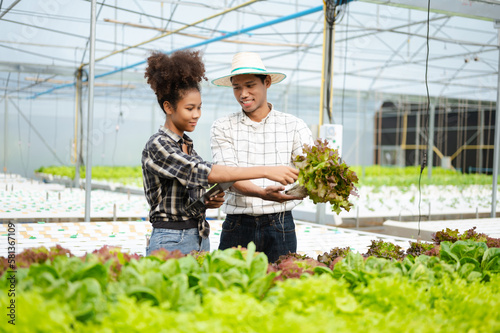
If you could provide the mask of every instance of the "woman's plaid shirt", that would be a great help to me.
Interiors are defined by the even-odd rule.
[[[208,186],[208,175],[211,170],[212,164],[202,159],[193,148],[193,141],[185,134],[181,137],[162,125],[158,132],[151,136],[146,144],[142,154],[143,181],[146,198],[150,206],[150,220],[154,227],[162,222],[185,222],[204,219],[204,216],[190,216],[185,209],[190,203],[202,196]],[[188,147],[188,155],[181,150],[183,142]],[[208,230],[199,230],[203,235]]]

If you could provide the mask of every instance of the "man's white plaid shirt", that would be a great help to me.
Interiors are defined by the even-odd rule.
[[[297,155],[302,154],[303,144],[313,145],[312,133],[304,121],[292,115],[283,113],[273,109],[270,103],[271,112],[259,123],[253,121],[242,111],[216,120],[212,126],[211,133],[211,144],[213,163],[223,165],[244,167],[263,166],[293,165],[292,160]],[[248,197],[232,191],[227,191],[225,203],[222,208],[226,214],[240,214],[257,215],[277,213],[290,210],[298,204],[301,200],[289,201],[282,203],[267,201],[254,197]],[[251,181],[258,186],[264,188],[271,185],[282,185],[276,182],[266,179],[256,179]]]

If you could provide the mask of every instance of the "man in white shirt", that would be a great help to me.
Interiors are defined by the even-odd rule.
[[[295,156],[302,153],[303,144],[313,145],[312,133],[304,121],[292,115],[277,111],[267,100],[267,90],[271,85],[282,81],[286,76],[281,73],[267,71],[259,55],[251,52],[240,52],[233,57],[232,69],[229,75],[213,80],[214,85],[232,87],[236,99],[243,110],[214,121],[211,132],[211,144],[213,163],[231,166],[262,166],[293,165],[292,161]],[[223,224],[219,249],[231,248],[239,245],[246,247],[249,242],[254,242],[258,251],[263,252],[267,255],[270,262],[276,261],[280,255],[296,252],[297,243],[294,222],[291,210],[300,202],[300,198],[283,193],[284,187],[280,184],[263,178],[250,181],[237,181],[227,193],[223,209],[227,216]]]

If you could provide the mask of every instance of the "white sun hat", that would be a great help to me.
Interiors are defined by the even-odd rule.
[[[234,55],[232,60],[231,73],[228,75],[212,80],[212,84],[219,86],[231,87],[232,85],[230,78],[237,75],[248,74],[254,74],[269,75],[271,78],[271,84],[278,83],[285,79],[286,75],[282,73],[278,72],[271,72],[267,70],[262,61],[258,53],[251,52],[241,52]]]

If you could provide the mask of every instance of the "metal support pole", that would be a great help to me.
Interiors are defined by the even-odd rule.
[[[76,132],[74,145],[76,145],[75,168],[74,187],[79,189],[80,183],[80,167],[82,163],[81,155],[82,147],[82,136],[83,132],[82,125],[83,127],[82,114],[82,77],[83,69],[79,68],[77,73],[76,86],[76,103],[77,111],[75,115],[76,119],[75,133]]]
[[[8,98],[6,94],[4,100],[5,101],[5,105],[4,124],[4,140],[3,159],[3,172],[7,174],[7,148],[8,150],[7,142],[8,134],[7,136],[8,130],[8,124],[7,126],[8,118]]]
[[[478,141],[479,149],[477,154],[478,166],[478,170],[475,172],[483,173],[483,157],[484,135],[484,118],[483,109],[481,105],[481,103],[478,109]]]
[[[92,153],[92,142],[93,120],[94,98],[94,87],[95,65],[95,42],[96,32],[95,34],[96,26],[96,0],[92,0],[91,5],[91,16],[90,39],[89,58],[90,56],[89,74],[88,83],[89,93],[88,112],[87,131],[86,174],[85,193],[86,191],[85,202],[85,222],[90,222],[91,185]]]
[[[497,43],[499,47],[498,54],[498,68],[499,72],[497,76],[498,77],[497,86],[497,96],[495,118],[495,128],[494,147],[493,170],[492,196],[491,217],[494,218],[496,214],[496,203],[497,183],[498,175],[499,157],[499,153],[498,151],[500,143],[500,111],[499,113],[500,105],[500,21],[495,21],[495,28],[497,29],[498,39]]]
[[[333,74],[334,48],[335,22],[335,7],[336,5],[334,1],[324,1],[324,28],[323,51],[323,57],[322,76],[320,96],[320,109],[318,131],[319,134],[319,129],[324,123],[324,115],[326,112],[330,125],[333,121],[332,110],[333,86],[332,88]]]
[[[334,52],[334,36],[335,4],[333,0],[324,1],[324,29],[323,52],[323,60],[322,75],[320,95],[320,110],[318,128],[318,138],[320,133],[320,129],[324,122],[323,118],[325,113],[326,113],[329,119],[329,123],[331,124],[333,120],[332,111],[333,87],[332,83]],[[316,223],[323,224],[325,223],[325,211],[326,205],[320,203],[316,205]]]
[[[434,134],[435,112],[435,105],[431,103],[430,108],[430,113],[428,138],[427,153],[428,180],[432,178],[433,156],[434,138]]]

